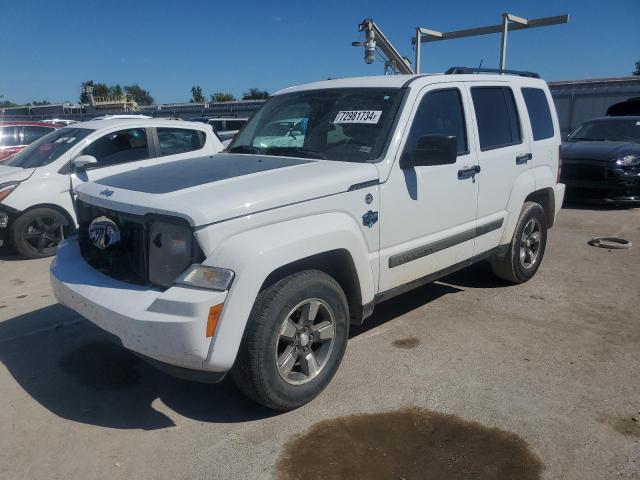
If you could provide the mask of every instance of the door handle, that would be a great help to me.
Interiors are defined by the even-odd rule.
[[[532,159],[532,153],[525,153],[527,154],[523,154],[516,157],[516,164],[518,165],[527,164],[528,161]]]
[[[464,180],[470,178],[472,178],[474,182],[475,180],[475,175],[479,173],[480,173],[481,169],[479,165],[475,165],[471,167],[465,167],[462,169],[458,170],[458,179],[460,180]]]

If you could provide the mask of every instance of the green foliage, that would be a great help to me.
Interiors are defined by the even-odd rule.
[[[236,100],[233,94],[226,92],[217,92],[209,96],[210,97],[212,102],[229,102],[234,101]]]
[[[257,88],[252,88],[243,94],[243,100],[262,99],[268,99],[270,95],[268,91],[264,90],[261,90]]]
[[[129,86],[120,87],[120,84],[109,86],[103,83],[97,83],[92,80],[82,82],[82,87],[91,86],[93,87],[93,97],[117,97],[125,95],[130,95],[131,99],[135,101],[140,105],[147,105],[152,104],[154,100],[149,91],[145,90],[136,83]],[[85,93],[81,93],[80,98],[80,103],[89,103],[89,96]]]
[[[635,69],[632,73],[634,74],[632,75],[640,75],[640,60],[635,63]]]
[[[132,84],[133,85],[123,87],[126,94],[131,96],[131,99],[135,101],[140,105],[149,105],[153,104],[154,100],[149,91],[145,90],[136,83]]]
[[[191,98],[190,102],[193,103],[201,103],[205,102],[205,98],[201,87],[199,86],[192,86],[191,91],[192,98]]]
[[[49,105],[52,103],[47,100],[43,100],[39,101],[35,100],[31,102],[30,105],[35,106],[40,106]]]
[[[1,102],[0,100],[0,108],[5,108],[18,106],[18,105],[10,101],[6,100],[2,100]]]

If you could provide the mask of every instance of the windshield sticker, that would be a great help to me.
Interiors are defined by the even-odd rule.
[[[363,153],[367,153],[367,154],[371,152],[372,148],[373,147],[367,146],[361,146],[359,149],[359,151]]]
[[[333,123],[339,123],[343,124],[348,123],[371,124],[377,124],[381,116],[382,111],[359,110],[357,111],[339,111],[336,116]]]

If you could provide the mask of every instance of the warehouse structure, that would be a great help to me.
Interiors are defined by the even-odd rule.
[[[556,105],[563,140],[574,129],[586,120],[606,115],[608,106],[636,97],[640,97],[640,75],[631,77],[600,78],[592,79],[549,82],[549,86]]]

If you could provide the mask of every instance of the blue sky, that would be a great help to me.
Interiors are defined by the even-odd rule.
[[[127,84],[135,82],[148,89],[158,102],[188,101],[191,85],[200,84],[206,94],[216,91],[230,91],[237,96],[252,86],[272,91],[291,85],[332,77],[381,74],[382,64],[364,65],[363,50],[349,45],[358,39],[357,24],[364,18],[373,17],[400,51],[413,59],[410,37],[417,25],[444,31],[499,23],[503,11],[530,18],[570,13],[570,24],[512,33],[509,38],[507,68],[535,70],[548,80],[629,75],[640,56],[640,0],[430,0],[349,2],[345,0],[305,1],[146,1],[18,1],[0,0],[0,95],[17,103],[43,98],[52,101],[76,100],[82,80]],[[497,65],[500,35],[426,44],[423,49],[423,70],[440,72],[454,65]]]

